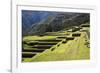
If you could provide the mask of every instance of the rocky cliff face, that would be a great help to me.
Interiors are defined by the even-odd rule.
[[[58,31],[68,27],[75,26],[77,26],[83,23],[88,22],[89,22],[89,18],[90,20],[89,16],[90,18],[89,14],[77,13],[67,13],[65,14],[58,14],[53,21],[49,24],[48,29],[49,27],[49,30],[47,29],[48,32],[53,31]]]

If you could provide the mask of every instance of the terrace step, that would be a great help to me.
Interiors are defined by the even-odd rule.
[[[75,37],[80,37],[82,35],[79,33],[73,33],[72,36]]]
[[[37,41],[48,42],[58,42],[63,40],[59,39],[51,39],[49,40],[35,40]]]
[[[59,42],[54,42],[50,41],[52,42],[48,41],[50,42],[46,41],[42,40],[44,41],[40,41],[36,42],[34,41],[30,43],[27,44],[31,46],[36,45],[54,45],[58,43]]]
[[[55,45],[59,42],[44,42],[40,41],[42,42],[38,42],[38,45]]]
[[[27,43],[27,44],[31,46],[34,45],[38,44],[38,41],[31,41]]]
[[[81,25],[81,27],[90,27],[90,25],[88,24],[85,24]]]
[[[74,37],[67,37],[66,40],[74,40]]]
[[[70,34],[47,34],[45,35],[52,36],[65,36]]]
[[[24,49],[23,52],[39,52],[40,53],[44,51],[46,49]]]
[[[31,58],[37,54],[37,52],[22,52],[22,57],[25,58]]]
[[[56,38],[61,38],[64,39],[68,37],[61,36]]]
[[[33,48],[44,49],[48,49],[52,47],[54,45],[36,45],[34,46],[33,47]]]

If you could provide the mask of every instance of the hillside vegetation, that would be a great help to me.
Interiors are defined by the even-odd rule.
[[[86,24],[82,24],[82,26],[77,26],[73,27],[73,29],[66,30],[66,29],[56,32],[47,32],[43,35],[39,36],[27,36],[23,38],[23,48],[22,61],[25,62],[31,62],[46,61],[57,61],[72,60],[83,60],[90,59],[90,44],[89,40],[90,38],[88,32],[90,32],[89,26],[88,25],[89,25],[87,22]],[[83,25],[85,25],[89,27],[83,27]],[[78,30],[74,30],[78,28],[79,28]]]
[[[88,13],[80,13],[62,12],[56,12],[38,11],[23,11],[22,14],[22,33],[23,31],[22,38],[22,62],[32,62],[53,61],[57,61],[80,60],[89,60],[90,58],[90,22],[90,14]]]

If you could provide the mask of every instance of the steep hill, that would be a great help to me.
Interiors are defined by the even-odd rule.
[[[70,28],[68,27],[79,25],[86,22],[89,22],[90,18],[89,19],[90,15],[87,13],[78,13],[64,12],[54,12],[40,11],[23,11],[22,16],[22,23],[23,27],[22,25],[23,31],[23,35],[40,35],[46,32],[52,32],[59,31],[65,28]]]

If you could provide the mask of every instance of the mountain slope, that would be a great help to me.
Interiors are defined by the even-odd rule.
[[[22,25],[23,29],[23,35],[40,35],[46,32],[52,32],[59,31],[65,28],[67,28],[73,26],[79,25],[86,22],[89,22],[90,18],[89,19],[90,15],[87,13],[78,13],[64,12],[54,12],[40,11],[26,11],[24,13],[23,11],[22,18],[23,22],[22,20],[23,27]]]
[[[44,20],[45,22],[45,18],[46,20],[48,16],[53,15],[55,14],[53,13],[41,11],[34,11],[26,10],[22,10],[22,25],[23,35],[27,35],[27,34],[31,27],[37,25],[41,22],[41,24]]]

